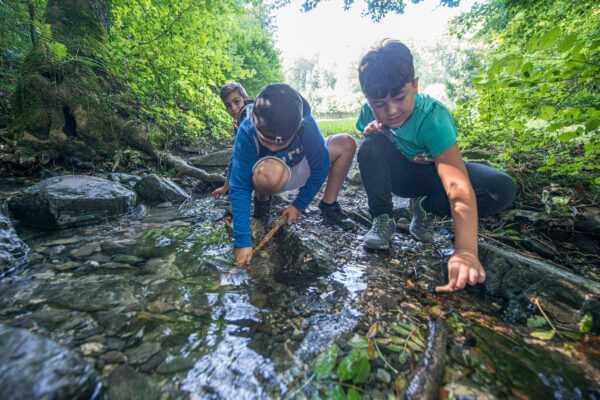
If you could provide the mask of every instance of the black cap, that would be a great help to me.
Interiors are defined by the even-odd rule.
[[[255,100],[253,107],[254,122],[257,129],[264,136],[277,142],[284,142],[296,133],[302,124],[303,106],[302,98],[298,92],[289,85],[281,83],[277,83],[268,85],[261,91]]]

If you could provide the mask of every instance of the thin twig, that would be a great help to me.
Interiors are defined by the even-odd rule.
[[[396,374],[398,374],[398,372],[395,368],[390,365],[381,352],[375,340],[373,340],[373,342],[376,348],[379,355],[386,365]]]
[[[564,340],[566,339],[558,332],[558,331],[554,326],[542,308],[539,302],[539,300],[537,297],[533,299],[535,303],[542,314],[543,316],[549,324],[554,332],[560,337]]]

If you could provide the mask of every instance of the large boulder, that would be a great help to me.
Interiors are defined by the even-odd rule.
[[[26,262],[27,254],[29,250],[28,246],[20,240],[11,222],[4,214],[0,213],[0,277],[6,274],[7,272],[15,270],[22,266]]]
[[[155,174],[150,174],[138,181],[133,188],[143,201],[153,204],[168,202],[181,202],[188,198],[188,194],[184,190],[171,180],[169,178],[159,177]]]
[[[68,175],[46,179],[22,191],[9,200],[8,207],[15,217],[25,224],[36,228],[49,229],[59,229],[90,224],[127,213],[135,207],[137,199],[136,193],[118,183],[91,176],[77,175]]]
[[[228,165],[233,154],[233,148],[229,148],[222,151],[216,152],[201,156],[190,159],[191,164],[197,167],[223,167]]]
[[[573,330],[577,331],[579,322],[588,311],[592,314],[594,323],[594,330],[600,329],[600,284],[549,264],[482,243],[479,247],[479,256],[482,263],[486,268],[486,280],[483,286],[487,294],[506,300],[506,308],[512,310],[516,307],[522,310],[529,310],[537,308],[533,302],[536,298],[544,310],[550,317],[554,321]]]
[[[2,398],[19,400],[32,399],[42,400],[79,399],[88,399],[92,397],[98,383],[98,377],[93,369],[77,354],[65,347],[51,340],[43,338],[24,329],[11,328],[0,323],[0,385]]]

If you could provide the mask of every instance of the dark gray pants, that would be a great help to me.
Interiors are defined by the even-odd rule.
[[[448,198],[434,164],[419,164],[410,160],[385,136],[381,134],[373,134],[366,137],[360,146],[357,158],[363,183],[367,194],[370,213],[374,217],[384,214],[392,215],[393,208],[392,201],[392,193],[405,198],[415,198],[420,196],[427,195],[426,199],[422,203],[425,210],[439,216],[450,216],[450,207]],[[512,178],[506,174],[487,166],[473,163],[465,163],[470,181],[475,191],[479,215],[487,215],[499,212],[511,205],[515,198],[516,190],[515,184]]]

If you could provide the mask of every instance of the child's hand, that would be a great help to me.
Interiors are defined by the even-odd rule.
[[[486,274],[477,256],[469,251],[463,250],[458,250],[450,258],[448,262],[448,270],[449,282],[446,288],[450,291],[453,291],[457,289],[463,289],[467,284],[474,285],[477,283],[484,283],[486,276]]]
[[[290,205],[283,211],[282,215],[288,223],[290,223],[294,221],[298,218],[300,214],[300,210],[294,206]]]
[[[379,133],[381,134],[385,132],[385,128],[383,124],[380,122],[375,120],[375,121],[370,122],[365,128],[361,135],[362,140],[363,139],[367,136],[368,136],[372,134]]]
[[[234,127],[235,131],[237,131],[239,127],[237,121],[235,120],[233,120],[232,123]]]
[[[235,264],[239,266],[242,265],[249,264],[252,258],[253,254],[253,247],[241,247],[237,248],[234,248],[233,255],[234,261],[235,259]]]
[[[218,199],[222,196],[228,195],[227,194],[229,189],[224,186],[217,189],[215,189],[212,193],[212,197],[216,199]]]

